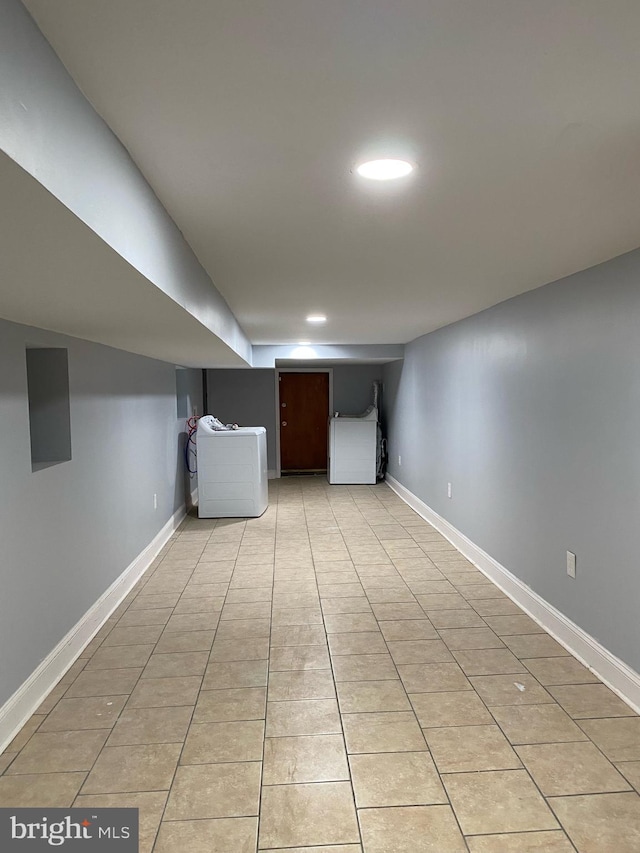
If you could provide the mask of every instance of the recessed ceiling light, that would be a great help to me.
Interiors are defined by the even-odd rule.
[[[317,354],[315,349],[310,346],[298,346],[292,351],[291,356],[298,359],[310,359],[317,358]]]
[[[308,315],[306,319],[308,323],[317,324],[321,324],[326,322],[327,318],[325,315],[319,314],[311,314],[313,315]]]
[[[379,159],[365,162],[358,166],[356,170],[359,175],[369,179],[383,181],[396,179],[408,175],[414,168],[412,164],[404,160],[392,159]]]

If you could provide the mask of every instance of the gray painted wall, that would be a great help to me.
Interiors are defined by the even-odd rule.
[[[275,369],[221,369],[207,371],[209,406],[210,412],[224,422],[236,422],[242,425],[261,425],[267,428],[268,467],[272,470],[276,469]],[[334,409],[346,413],[360,414],[372,401],[372,386],[375,379],[382,380],[382,364],[369,365],[338,365],[333,367],[333,377]]]
[[[635,669],[640,671],[640,572],[638,568],[638,521],[640,514],[640,250],[505,302],[463,321],[415,340],[406,347],[404,362],[385,367],[384,394],[389,440],[389,473],[520,579]],[[566,574],[566,550],[577,553],[578,577],[572,581]],[[453,483],[453,499],[447,499],[447,482]]]
[[[249,362],[251,358],[251,346],[231,311],[172,220],[121,143],[88,102],[19,0],[0,0],[0,149],[42,184],[128,262]]]
[[[404,344],[315,344],[303,345],[296,344],[254,345],[252,349],[252,366],[264,368],[283,367],[295,367],[302,363],[312,364],[310,356],[321,363],[333,361],[358,365],[377,362],[381,365],[395,359],[401,359],[404,354]],[[308,350],[313,350],[313,356]]]
[[[344,414],[360,415],[373,401],[373,381],[382,381],[383,365],[379,364],[371,365],[340,365],[333,368],[333,409]]]
[[[224,423],[237,423],[243,426],[264,426],[267,431],[267,447],[268,467],[273,471],[276,467],[275,381],[275,371],[267,369],[221,369],[207,371],[208,397],[209,414],[213,414]]]
[[[183,477],[179,438],[185,423],[177,419],[175,366],[91,343],[0,320],[0,482],[0,590],[0,706],[4,703],[98,598],[149,543],[184,501]],[[36,471],[31,470],[25,350],[27,345],[68,348],[72,460]],[[158,510],[153,509],[153,493],[158,495]],[[194,385],[194,404],[202,406]]]

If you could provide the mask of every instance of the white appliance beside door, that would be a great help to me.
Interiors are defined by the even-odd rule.
[[[233,430],[217,431],[212,426],[210,416],[205,416],[198,421],[197,443],[198,493],[198,514],[200,518],[231,517],[257,517],[264,513],[268,504],[268,485],[266,431],[264,427],[244,427]]]
[[[328,479],[331,484],[375,484],[377,480],[377,409],[371,406],[361,417],[334,416],[330,419],[329,440],[329,466]]]

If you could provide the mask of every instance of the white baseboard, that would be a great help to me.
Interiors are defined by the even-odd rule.
[[[610,652],[595,639],[540,596],[475,544],[394,478],[387,473],[386,481],[392,490],[423,518],[431,524],[512,600],[572,654],[593,672],[636,712],[640,714],[640,675],[625,663]]]
[[[269,469],[268,472],[268,479],[275,479],[279,478],[279,476],[278,472],[274,469]]]
[[[91,607],[78,622],[46,657],[37,668],[0,709],[0,753],[4,750],[29,718],[64,675],[113,612],[151,565],[158,554],[185,517],[185,508],[180,508],[174,514],[149,544]]]

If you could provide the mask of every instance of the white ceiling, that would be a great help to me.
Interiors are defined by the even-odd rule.
[[[299,339],[331,343],[402,343],[508,298],[637,247],[640,233],[640,49],[640,2],[632,0],[224,0],[24,0],[29,10],[87,97],[127,147],[254,343],[284,343]],[[369,185],[350,171],[364,157],[396,155],[417,161],[416,175],[393,186]],[[305,313],[322,310],[330,317],[326,328],[310,329],[304,322]]]

